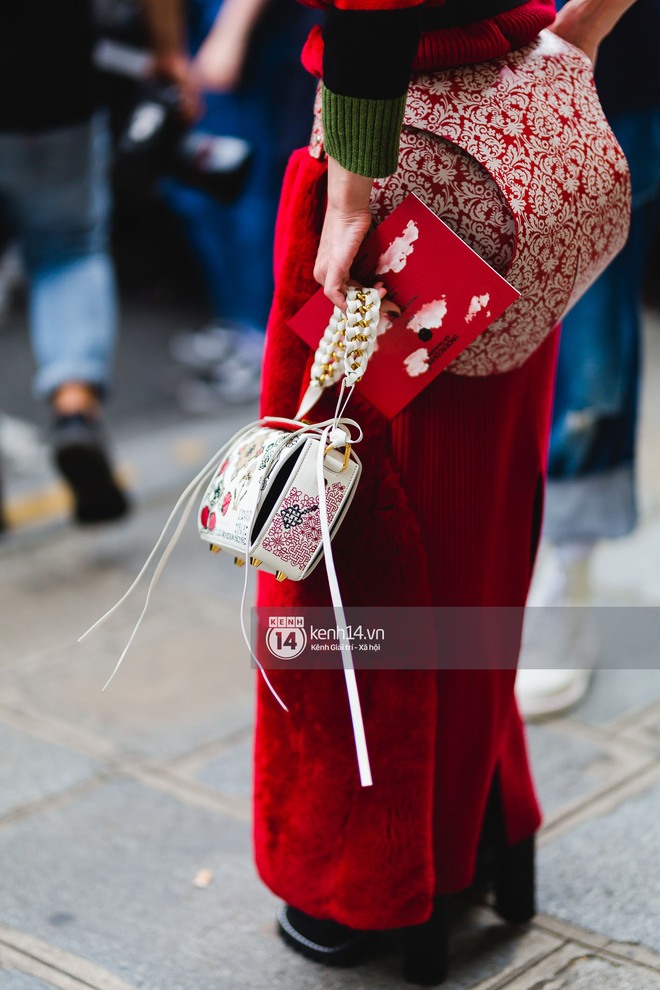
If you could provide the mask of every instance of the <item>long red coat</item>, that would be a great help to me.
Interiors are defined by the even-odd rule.
[[[471,884],[485,803],[494,775],[498,771],[508,841],[513,843],[536,831],[541,818],[527,763],[523,729],[513,696],[514,671],[404,671],[365,671],[357,675],[374,778],[373,787],[360,788],[343,674],[339,671],[281,672],[271,675],[291,711],[284,713],[262,683],[259,688],[255,754],[254,836],[257,867],[265,883],[285,901],[311,914],[368,930],[416,924],[430,917],[433,895],[461,890]],[[351,400],[351,415],[359,421],[367,437],[359,448],[364,470],[353,505],[333,545],[345,605],[522,605],[526,599],[540,526],[544,468],[557,341],[553,333],[520,369],[484,378],[441,374],[391,424],[358,396]],[[294,154],[286,176],[276,237],[276,287],[264,365],[263,414],[293,416],[305,381],[311,353],[286,323],[317,288],[311,274],[324,213],[326,166],[303,150]],[[280,582],[261,574],[258,604],[303,606],[330,602],[323,565],[303,582]]]

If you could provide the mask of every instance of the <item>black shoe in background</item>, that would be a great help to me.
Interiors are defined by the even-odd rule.
[[[116,520],[124,516],[129,510],[129,500],[114,478],[104,439],[102,427],[99,422],[83,414],[57,416],[54,422],[51,437],[53,456],[57,468],[71,489],[74,497],[74,517],[79,524],[92,524]]]

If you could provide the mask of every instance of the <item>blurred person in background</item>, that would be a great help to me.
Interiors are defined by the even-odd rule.
[[[638,0],[600,47],[595,74],[601,102],[630,166],[633,197],[630,236],[624,249],[564,319],[562,326],[549,453],[544,525],[546,552],[528,602],[539,607],[586,606],[591,602],[590,573],[594,550],[599,541],[627,535],[634,530],[638,520],[635,461],[638,408],[643,281],[645,262],[660,220],[660,74],[656,66],[660,37],[660,0]],[[570,657],[548,657],[558,665],[551,669],[519,669],[516,692],[523,713],[531,717],[555,714],[580,701],[587,689],[596,641],[587,628],[585,610],[576,613],[577,627],[557,608],[548,614],[555,627],[564,620],[573,633]],[[574,669],[562,669],[561,663],[582,663]]]
[[[251,166],[245,186],[235,202],[221,203],[206,193],[171,180],[162,185],[168,203],[184,222],[186,234],[201,264],[216,321],[209,327],[194,333],[182,333],[172,340],[173,356],[197,374],[197,396],[236,402],[255,400],[259,392],[264,333],[273,293],[272,258],[273,230],[282,179],[290,151],[309,141],[309,122],[315,83],[301,67],[298,56],[310,27],[319,16],[288,0],[143,0],[156,58],[155,74],[180,85],[185,115],[203,131],[245,139],[252,148]]]
[[[35,393],[49,403],[52,413],[51,442],[55,463],[73,493],[75,519],[82,524],[114,520],[126,513],[129,501],[113,476],[102,424],[102,402],[107,392],[116,333],[116,298],[113,268],[108,250],[109,191],[106,176],[108,141],[104,120],[95,111],[92,60],[92,13],[90,0],[70,0],[65,5],[39,0],[35,3],[4,5],[0,35],[0,210],[17,236],[28,281],[30,335],[37,368]]]

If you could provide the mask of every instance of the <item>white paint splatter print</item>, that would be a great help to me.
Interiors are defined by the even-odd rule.
[[[413,245],[419,236],[419,230],[414,221],[410,220],[400,237],[395,238],[381,255],[378,260],[376,267],[376,274],[384,274],[390,271],[396,273],[402,271],[414,249]]]
[[[490,295],[487,293],[480,296],[473,296],[470,303],[465,319],[465,323],[470,323],[476,315],[487,306],[490,300]]]
[[[425,348],[420,348],[406,357],[404,361],[404,366],[407,373],[410,377],[417,377],[425,373],[429,370],[428,357],[428,350]]]
[[[442,326],[443,320],[447,313],[447,309],[446,296],[440,299],[434,300],[428,303],[419,309],[407,324],[408,329],[417,332],[424,328],[433,329],[437,329]]]

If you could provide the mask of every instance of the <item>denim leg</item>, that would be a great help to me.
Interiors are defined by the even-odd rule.
[[[117,310],[114,274],[108,248],[109,191],[106,177],[108,141],[104,120],[100,117],[87,124],[30,135],[0,135],[0,191],[18,233],[30,282],[29,304],[31,340],[37,367],[35,392],[45,398],[66,381],[86,382],[107,389],[116,334]]]
[[[264,331],[273,295],[272,244],[281,183],[287,159],[294,148],[307,143],[310,131],[315,81],[299,67],[299,53],[311,22],[304,11],[279,15],[254,42],[248,72],[234,92],[204,94],[205,112],[197,127],[212,134],[242,137],[253,147],[253,157],[247,182],[236,202],[222,204],[203,193],[168,180],[161,187],[170,207],[181,217],[188,238],[200,262],[215,313],[221,320]],[[190,47],[195,52],[209,31],[221,4],[220,0],[188,0]]]
[[[276,198],[262,195],[258,189],[246,189],[236,204],[220,204],[201,192],[168,180],[160,185],[166,200],[183,222],[186,235],[200,263],[215,314],[223,321],[261,331],[265,329],[273,293],[272,242],[276,210]]]
[[[638,520],[634,474],[640,361],[641,299],[643,267],[650,234],[657,217],[657,194],[660,187],[660,112],[647,112],[625,117],[613,125],[629,160],[633,185],[633,211],[630,236],[625,248],[563,320],[549,456],[544,529],[545,536],[556,543],[621,536],[631,531]]]

